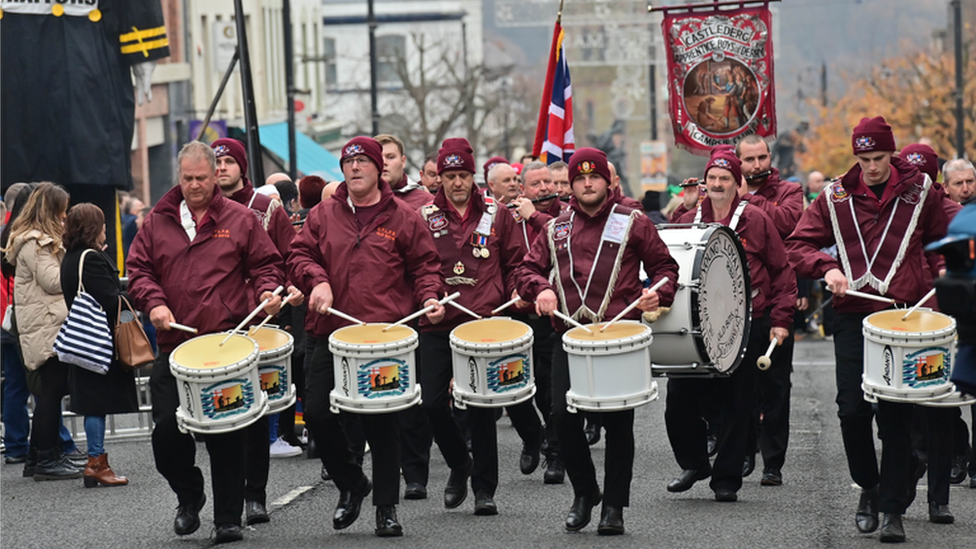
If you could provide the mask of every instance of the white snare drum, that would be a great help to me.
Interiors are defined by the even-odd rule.
[[[296,402],[296,389],[292,381],[291,357],[293,353],[294,339],[292,335],[283,330],[265,326],[248,335],[259,344],[258,370],[261,389],[267,394],[269,405],[268,413],[273,414],[283,411]]]
[[[926,309],[919,309],[903,321],[904,311],[894,310],[881,311],[867,316],[862,323],[862,331],[864,338],[864,370],[862,387],[866,400],[874,402],[878,399],[919,404],[936,404],[954,394],[956,388],[949,380],[955,352],[956,322],[949,316]]]
[[[658,232],[679,267],[678,288],[670,311],[653,323],[654,339],[652,346],[654,376],[703,376],[713,377],[731,374],[745,356],[751,325],[751,304],[750,277],[743,247],[736,233],[727,227],[716,224],[660,226]]]
[[[416,374],[414,351],[418,345],[418,333],[406,326],[398,326],[384,332],[387,323],[369,323],[371,324],[347,326],[333,332],[329,339],[329,347],[334,356],[335,387],[331,393],[331,411],[336,414],[340,410],[357,413],[387,413],[403,410],[421,402],[421,389]]]
[[[454,380],[453,394],[455,405],[463,409],[468,405],[487,408],[508,406],[520,403],[532,398],[536,391],[534,380],[532,358],[533,331],[527,324],[507,318],[489,318],[464,323],[454,328],[450,334]]]
[[[652,341],[652,330],[641,322],[622,320],[612,325],[604,332],[597,331],[603,324],[588,325],[592,334],[578,327],[567,332],[562,336],[563,349],[568,353],[570,389],[566,394],[567,409],[571,412],[582,411],[615,411],[635,408],[657,399],[658,395],[657,383],[652,378],[650,345]]]
[[[177,379],[180,402],[176,415],[179,430],[203,433],[225,433],[243,428],[257,421],[268,409],[267,397],[260,387],[257,369],[258,345],[254,340],[242,335],[234,335],[222,346],[218,345],[228,334],[216,333],[197,337],[182,343],[171,354],[169,360],[171,373]]]

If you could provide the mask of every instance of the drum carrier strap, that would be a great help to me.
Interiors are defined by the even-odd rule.
[[[736,230],[741,215],[748,204],[748,200],[741,200],[737,206],[730,221],[729,227],[734,231]],[[696,209],[696,214],[694,219],[694,223],[702,223],[702,210],[700,206]]]

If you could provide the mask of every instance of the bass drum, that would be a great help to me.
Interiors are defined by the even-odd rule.
[[[731,374],[745,356],[750,333],[752,312],[750,275],[743,247],[737,234],[730,228],[717,224],[660,225],[657,231],[679,266],[678,288],[671,309],[651,324],[653,336],[651,347],[652,369],[655,376],[683,377],[688,376],[720,377]]]

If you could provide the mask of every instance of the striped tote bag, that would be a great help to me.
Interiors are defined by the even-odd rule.
[[[93,250],[89,249],[84,251],[79,262],[79,289],[66,318],[60,329],[55,341],[54,350],[62,362],[80,367],[98,374],[106,374],[112,361],[114,350],[112,335],[109,328],[106,314],[96,300],[84,290],[82,275],[85,256]]]

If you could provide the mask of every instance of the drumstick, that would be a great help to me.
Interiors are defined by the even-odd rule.
[[[274,315],[269,315],[258,325],[248,330],[247,335],[249,336],[254,333],[261,329]],[[283,306],[296,294],[288,294],[282,301],[282,306]]]
[[[195,334],[199,333],[198,329],[194,328],[184,325],[173,322],[170,322],[169,325],[170,328],[187,332]]]
[[[582,329],[588,333],[592,334],[593,332],[590,328],[580,323],[568,316],[562,313],[558,310],[553,310],[553,314],[565,322]]]
[[[479,320],[483,318],[483,317],[461,305],[453,301],[450,301],[449,304],[460,310],[465,313],[470,315]]]
[[[420,310],[386,327],[381,331],[385,332],[397,326],[401,325],[425,314],[433,310],[434,306],[432,305]],[[441,305],[448,303],[460,296],[460,292],[455,292],[455,293],[440,300],[437,302]]]
[[[610,326],[615,323],[636,307],[642,298],[642,296],[630,304],[621,312],[599,330],[602,333]],[[652,292],[655,292],[668,281],[668,277],[664,277],[648,289]]]
[[[495,309],[491,311],[492,316],[498,313],[520,301],[521,297],[517,296]]]
[[[361,325],[365,325],[367,323],[356,318],[329,307],[327,308],[327,312],[334,315],[339,317]]]
[[[845,295],[866,299],[892,304],[897,303],[894,299],[878,296],[857,291],[853,290],[847,290]]]
[[[230,338],[245,326],[270,302],[270,298],[267,298],[260,303],[243,321],[222,340],[219,346],[223,346]],[[284,286],[279,286],[272,292],[272,296],[277,296],[280,292],[284,290]]]
[[[908,310],[901,320],[904,321],[908,318],[908,316],[914,312],[926,301],[932,297],[936,293],[936,289],[934,287],[920,300],[913,306]]]
[[[757,359],[757,365],[759,369],[764,371],[769,369],[771,363],[770,356],[778,342],[777,338],[773,338],[770,343],[764,355]]]

